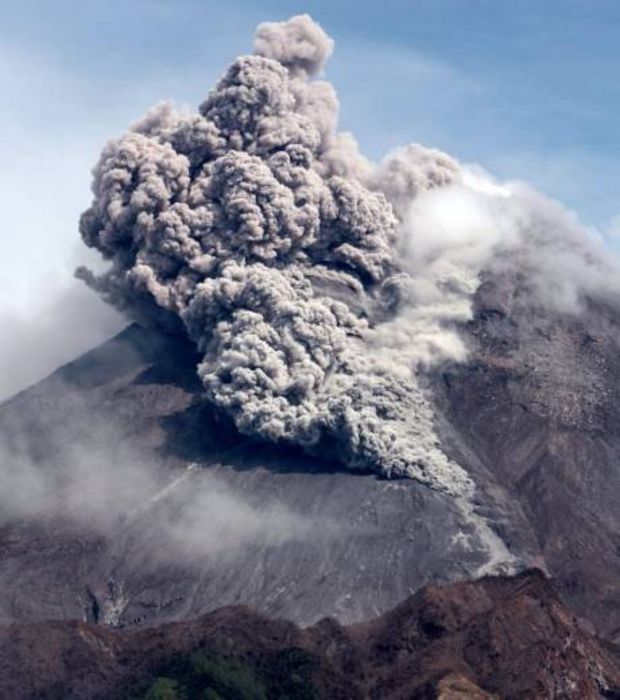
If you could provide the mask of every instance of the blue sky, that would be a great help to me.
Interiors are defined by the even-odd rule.
[[[282,19],[299,12],[310,12],[337,42],[326,73],[341,95],[341,127],[353,131],[367,154],[376,159],[392,147],[414,141],[441,148],[465,162],[477,162],[499,177],[526,179],[575,210],[585,222],[605,230],[620,212],[620,141],[617,134],[620,109],[620,1],[611,0],[412,0],[371,2],[324,0],[314,2],[211,0],[0,0],[0,200],[3,226],[0,237],[0,309],[30,313],[41,301],[42,290],[63,284],[80,253],[76,220],[89,201],[89,171],[107,137],[116,135],[154,103],[166,98],[192,106],[200,101],[234,55],[251,50],[253,29],[260,20]]]

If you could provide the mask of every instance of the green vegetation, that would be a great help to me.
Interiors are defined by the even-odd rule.
[[[314,700],[316,696],[312,682],[312,673],[315,663],[311,655],[299,648],[290,648],[279,652],[269,671],[270,688],[277,691],[269,696],[281,700]]]
[[[316,697],[312,684],[313,658],[303,650],[292,648],[279,653],[267,663],[260,664],[260,668],[254,668],[237,660],[210,653],[199,653],[175,656],[159,670],[157,676],[137,697],[141,700],[269,700],[312,700]]]
[[[144,696],[145,700],[178,700],[184,696],[178,683],[171,679],[163,677],[158,677],[151,686]]]

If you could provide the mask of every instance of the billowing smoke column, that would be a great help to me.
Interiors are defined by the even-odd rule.
[[[241,432],[268,440],[295,443],[311,452],[328,446],[352,469],[373,469],[387,476],[409,476],[456,494],[470,487],[468,477],[440,451],[433,427],[433,414],[415,376],[418,364],[462,355],[465,349],[454,334],[443,332],[443,322],[466,319],[471,309],[463,301],[472,290],[451,286],[445,317],[425,314],[423,304],[412,314],[402,312],[420,298],[420,285],[398,264],[398,234],[410,201],[417,193],[453,182],[459,169],[445,154],[412,145],[375,169],[358,153],[352,136],[336,132],[338,102],[330,84],[314,79],[332,50],[332,40],[307,16],[297,16],[284,23],[264,23],[257,28],[254,55],[237,58],[194,115],[179,114],[169,105],[158,106],[125,135],[107,145],[94,172],[94,203],[83,215],[80,228],[84,241],[112,263],[100,277],[82,268],[78,273],[110,302],[136,319],[186,331],[204,355],[197,370],[212,404],[232,417]]]

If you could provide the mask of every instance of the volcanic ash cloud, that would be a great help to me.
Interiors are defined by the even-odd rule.
[[[297,444],[310,452],[329,450],[351,469],[372,469],[386,476],[408,476],[455,494],[470,489],[467,475],[441,452],[433,426],[433,413],[415,375],[422,364],[461,356],[465,350],[449,324],[468,317],[471,287],[450,286],[448,307],[434,299],[420,306],[420,283],[401,267],[399,238],[409,202],[419,193],[452,183],[460,171],[452,159],[437,151],[409,145],[375,168],[359,154],[353,137],[336,131],[338,104],[332,85],[316,78],[333,48],[333,41],[305,14],[281,23],[261,23],[255,37],[255,54],[236,58],[195,114],[180,114],[167,104],[157,107],[127,133],[105,147],[94,173],[94,202],[81,218],[81,236],[111,263],[101,276],[81,268],[78,273],[112,304],[137,320],[188,334],[204,356],[197,370],[209,401],[232,418],[241,432],[267,440]]]

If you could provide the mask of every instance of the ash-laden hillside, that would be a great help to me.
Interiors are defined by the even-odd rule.
[[[620,666],[616,652],[592,637],[563,605],[540,571],[531,571],[513,578],[487,578],[474,582],[426,587],[391,611],[364,624],[344,627],[329,617],[304,630],[287,621],[266,618],[243,607],[228,607],[194,620],[135,631],[111,630],[76,620],[18,625],[0,625],[0,693],[15,700],[126,697],[301,698],[383,699],[387,700],[439,698],[445,700],[507,698],[563,698],[581,700],[618,697],[620,690]]]
[[[77,618],[111,624],[143,624],[195,616],[225,605],[245,603],[263,612],[309,623],[329,614],[347,622],[361,620],[389,608],[429,581],[457,579],[512,565],[512,558],[485,520],[474,515],[469,504],[410,480],[388,481],[374,474],[345,471],[328,453],[323,459],[249,440],[213,413],[196,378],[194,350],[187,340],[134,326],[2,406],[0,410],[0,432],[6,463],[14,470],[11,501],[22,496],[24,503],[5,503],[6,518],[0,538],[0,583],[3,618],[24,621],[58,618]]]
[[[195,378],[195,353],[187,339],[135,326],[1,406],[0,427],[6,462],[17,472],[39,475],[14,484],[11,501],[24,494],[33,502],[5,503],[0,545],[0,581],[3,619],[26,622],[54,618],[74,618],[114,625],[148,624],[197,616],[224,605],[241,604],[307,624],[329,615],[346,622],[363,620],[386,610],[428,582],[475,578],[492,571],[512,572],[534,563],[548,572],[564,599],[605,637],[617,640],[620,616],[620,562],[619,551],[617,389],[620,374],[616,311],[592,304],[581,316],[523,314],[515,286],[500,278],[481,285],[476,298],[476,318],[463,329],[471,348],[471,360],[428,376],[444,450],[467,469],[477,486],[474,504],[408,479],[392,480],[342,469],[327,454],[323,459],[249,440],[211,410]]]
[[[520,511],[534,536],[541,565],[553,576],[557,588],[578,612],[588,616],[606,636],[618,640],[620,632],[620,510],[616,501],[620,480],[619,388],[620,384],[620,312],[617,305],[587,303],[580,314],[552,315],[525,302],[514,277],[488,278],[476,294],[476,316],[467,329],[472,354],[468,363],[435,376],[435,399],[445,421],[444,438],[475,477],[479,491],[505,497]],[[513,538],[510,526],[494,519],[496,530],[510,549]]]

